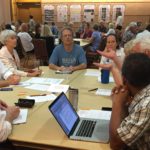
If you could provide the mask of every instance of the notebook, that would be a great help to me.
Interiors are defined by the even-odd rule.
[[[100,142],[107,143],[109,140],[109,120],[94,119],[88,118],[80,118],[75,110],[64,93],[63,92],[49,105],[49,109],[52,114],[63,130],[68,137],[69,139],[76,140],[89,141],[96,142]]]

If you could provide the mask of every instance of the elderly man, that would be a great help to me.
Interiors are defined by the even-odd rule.
[[[87,65],[86,64],[86,59],[84,51],[80,46],[73,43],[73,32],[71,28],[65,27],[61,32],[61,36],[62,44],[59,45],[54,49],[52,54],[49,60],[49,68],[55,70],[66,71],[64,70],[70,71],[74,71],[82,69],[85,69]]]
[[[121,45],[124,47],[124,44],[136,37],[137,32],[138,30],[137,23],[135,22],[131,22],[124,33],[122,39]]]

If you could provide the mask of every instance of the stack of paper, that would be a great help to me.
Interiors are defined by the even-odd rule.
[[[85,76],[94,76],[99,77],[101,73],[100,72],[99,70],[87,70],[85,74]]]
[[[35,84],[31,84],[31,85],[24,87],[26,88],[34,90],[45,91],[47,91],[50,86],[49,85]]]
[[[109,89],[99,89],[96,91],[96,95],[109,96],[111,95],[111,90]]]
[[[36,103],[41,102],[50,101],[56,99],[57,96],[53,94],[49,94],[51,95],[40,96],[36,95],[38,96],[29,96],[25,97],[28,99],[34,99]]]
[[[78,113],[79,116],[85,118],[99,119],[106,120],[110,120],[111,115],[111,111],[96,110],[79,110]]]
[[[55,84],[59,84],[65,79],[61,79],[49,78],[43,78],[37,77],[39,78],[35,77],[32,77],[32,78],[24,82],[25,83],[39,84],[49,84],[47,85]]]
[[[20,109],[20,113],[18,117],[17,118],[13,120],[13,124],[18,124],[25,123],[27,119],[28,109]]]
[[[68,91],[69,85],[64,85],[60,84],[58,85],[51,85],[48,90],[49,92],[56,93],[61,93],[62,92],[66,93]]]

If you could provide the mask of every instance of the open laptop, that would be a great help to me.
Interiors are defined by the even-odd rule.
[[[80,118],[76,112],[73,107],[64,93],[62,93],[49,105],[49,109],[61,127],[65,133],[70,139],[87,141],[100,142],[107,143],[109,140],[109,120],[92,119],[84,118]]]

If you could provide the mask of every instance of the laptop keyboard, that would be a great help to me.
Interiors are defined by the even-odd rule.
[[[77,132],[76,135],[77,136],[87,137],[91,137],[95,127],[96,123],[96,121],[87,120],[83,120],[81,123],[80,127]]]

